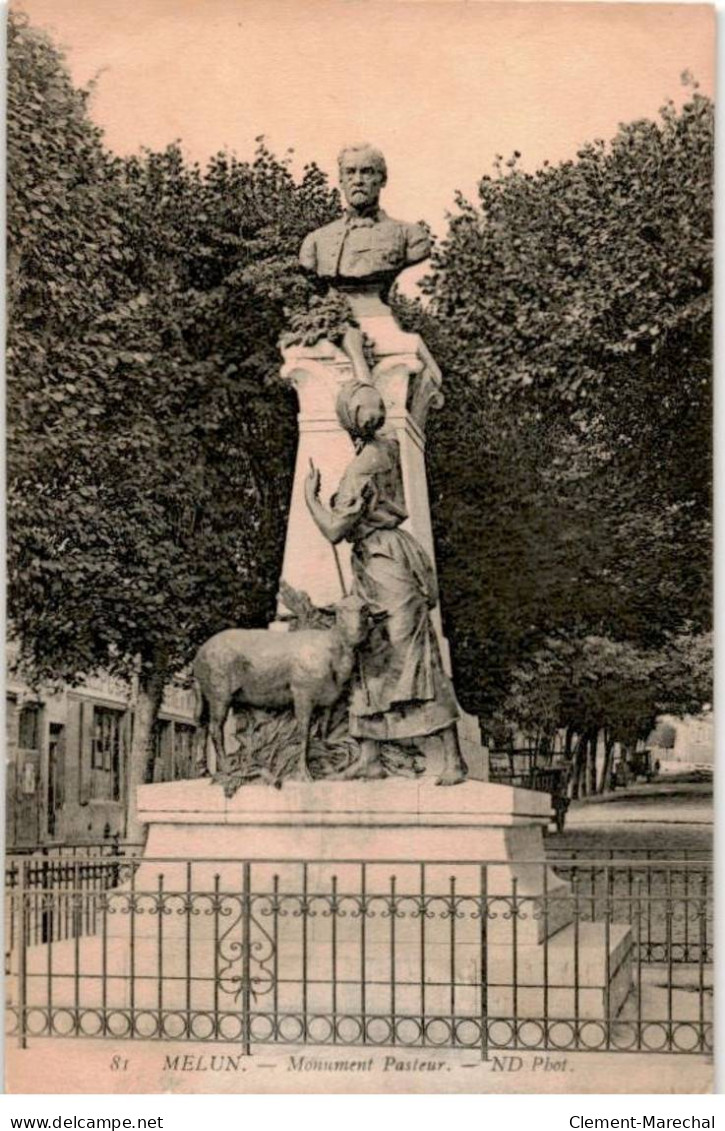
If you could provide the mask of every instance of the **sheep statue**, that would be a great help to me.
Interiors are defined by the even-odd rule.
[[[367,636],[368,614],[364,602],[353,594],[342,598],[334,607],[334,624],[326,629],[304,628],[289,632],[231,629],[219,632],[203,644],[196,654],[192,667],[197,693],[197,719],[201,742],[207,747],[207,735],[211,737],[211,749],[207,754],[207,768],[212,777],[229,769],[224,739],[224,726],[232,705],[264,709],[292,707],[302,743],[298,774],[301,780],[312,781],[308,765],[311,720],[314,710],[319,707],[330,709],[338,700],[351,677],[357,650]]]

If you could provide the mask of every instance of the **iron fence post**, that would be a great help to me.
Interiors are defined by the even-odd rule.
[[[27,861],[23,859],[19,862],[17,891],[18,905],[18,1015],[19,1046],[22,1050],[27,1048],[27,971],[26,967],[27,929],[27,909],[26,905],[27,877]]]
[[[480,864],[480,891],[479,895],[480,903],[480,1039],[481,1057],[482,1061],[488,1061],[488,941],[487,935],[488,925],[488,881],[487,864]]]
[[[604,921],[605,953],[604,1015],[606,1032],[606,1050],[611,1048],[612,1011],[611,990],[612,969],[611,964],[611,929],[613,912],[612,901],[612,876],[609,863],[605,867],[605,917]]]
[[[251,956],[250,952],[251,940],[251,866],[248,861],[243,864],[243,884],[242,927],[243,931],[242,948],[243,961],[242,982],[242,1018],[243,1040],[243,1055],[251,1056],[251,1019],[250,1015],[251,993],[250,979],[251,975]]]
[[[49,895],[50,889],[50,864],[45,854],[43,860],[41,867],[41,942],[47,943],[52,933],[52,912],[49,911],[50,905]]]

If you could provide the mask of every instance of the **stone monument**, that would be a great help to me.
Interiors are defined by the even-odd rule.
[[[336,339],[285,345],[282,375],[296,388],[299,404],[299,440],[282,573],[283,588],[304,592],[319,611],[354,596],[366,602],[373,624],[352,674],[346,726],[359,751],[342,773],[314,782],[287,778],[279,791],[252,784],[224,794],[217,783],[181,782],[140,788],[139,816],[149,824],[148,881],[165,859],[165,883],[181,883],[184,855],[213,855],[208,867],[224,891],[235,891],[241,859],[260,869],[278,859],[277,883],[293,885],[300,866],[321,892],[351,869],[387,867],[391,860],[406,868],[441,868],[439,883],[470,883],[472,861],[486,872],[487,900],[502,901],[491,914],[486,947],[471,943],[466,982],[509,981],[512,963],[529,977],[531,1004],[518,1003],[533,1017],[548,971],[556,970],[562,993],[559,1017],[571,1010],[572,946],[576,936],[577,965],[591,991],[586,1008],[596,1018],[616,1012],[628,991],[629,929],[624,927],[605,942],[602,924],[574,925],[570,886],[547,866],[542,833],[552,818],[549,795],[491,783],[476,723],[459,709],[453,689],[448,648],[442,632],[425,464],[425,435],[428,413],[443,403],[441,371],[421,337],[401,330],[386,300],[397,274],[430,253],[425,228],[388,218],[378,204],[388,173],[381,153],[367,145],[345,148],[339,156],[340,177],[348,208],[344,216],[307,236],[300,251],[301,267],[326,286],[339,315]],[[388,776],[379,751],[390,742],[422,749],[426,772],[407,777]],[[280,621],[269,630],[284,631],[284,604],[280,602]]]
[[[362,739],[360,773],[377,776],[380,764],[372,745],[377,738],[405,737],[426,753],[426,762],[442,784],[457,784],[467,773],[479,780],[488,780],[487,758],[476,721],[455,706],[448,646],[442,632],[425,464],[425,430],[429,411],[443,405],[442,374],[420,336],[401,331],[386,300],[400,271],[428,257],[431,245],[424,226],[390,219],[380,208],[380,193],[388,178],[384,156],[368,145],[344,148],[339,157],[340,180],[348,207],[345,216],[307,235],[300,252],[300,264],[344,300],[350,311],[350,324],[336,347],[324,339],[312,346],[286,348],[283,376],[293,384],[298,394],[300,436],[282,574],[286,582],[309,593],[315,605],[331,604],[352,586],[369,599],[383,618],[382,632],[391,628],[398,642],[388,660],[393,667],[424,665],[416,688],[410,687],[396,719],[390,713],[360,727],[360,700],[374,692],[375,675],[356,683],[353,732]],[[374,492],[377,512],[372,521],[379,533],[371,535],[370,505],[361,503],[368,515],[355,519],[350,513],[354,488]],[[406,599],[421,606],[418,627],[390,614]],[[428,719],[414,723],[412,700],[429,702]],[[319,496],[336,489],[337,507],[325,515]],[[387,544],[382,556],[372,549],[372,540]],[[364,657],[375,645],[363,649],[362,674],[372,666]],[[398,576],[402,570],[413,586],[404,597],[407,582]],[[379,592],[387,584],[389,591],[380,603]],[[428,640],[429,619],[436,635]],[[380,562],[398,562],[381,571]],[[416,586],[425,573],[429,580]]]
[[[386,301],[391,284],[403,268],[427,257],[429,240],[422,226],[390,220],[378,205],[387,170],[381,154],[367,145],[342,150],[339,174],[349,209],[342,218],[308,235],[301,248],[301,266],[328,286],[342,316],[335,339],[285,347],[283,371],[299,398],[299,442],[284,557],[282,594],[303,593],[310,617],[347,601],[366,606],[372,625],[364,643],[348,631],[337,652],[338,638],[310,630],[286,647],[281,619],[267,631],[230,630],[197,669],[217,744],[231,696],[214,694],[228,674],[248,705],[290,706],[291,724],[310,738],[311,707],[344,703],[343,727],[355,750],[327,780],[304,780],[304,773],[227,790],[214,778],[141,786],[137,811],[150,830],[141,866],[111,896],[121,911],[138,910],[129,947],[129,914],[112,915],[105,938],[55,946],[54,962],[68,967],[67,994],[77,1011],[78,963],[113,973],[113,1010],[138,1031],[139,999],[129,998],[128,964],[144,960],[150,995],[160,993],[161,969],[182,984],[193,960],[199,1006],[188,1000],[173,1014],[180,1033],[192,1036],[198,1023],[216,1040],[240,1026],[247,1040],[314,1042],[318,1023],[332,1043],[427,1043],[432,1024],[443,1024],[453,1045],[465,1024],[485,1044],[491,1015],[502,1017],[515,1047],[522,1018],[604,1018],[615,1017],[630,989],[631,932],[627,924],[582,923],[568,883],[547,866],[542,833],[552,817],[548,795],[487,782],[487,760],[474,724],[457,707],[440,619],[424,455],[427,413],[442,404],[442,374],[421,337],[400,330]],[[422,749],[425,772],[392,777],[382,753],[389,743]],[[41,993],[48,958],[42,946],[28,958],[34,992]],[[88,982],[88,1009],[99,1016],[98,984]],[[342,668],[348,688],[329,689]],[[307,745],[293,763],[306,769]]]

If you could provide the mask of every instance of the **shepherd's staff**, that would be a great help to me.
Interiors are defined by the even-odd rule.
[[[335,543],[329,542],[332,550],[343,599],[348,596],[339,555],[336,544]],[[370,703],[370,695],[362,662],[362,657],[358,655],[358,665],[361,684],[368,703]],[[309,457],[310,471],[315,471],[315,466],[311,457]]]
[[[333,542],[328,542],[332,550],[338,577],[343,598],[348,596],[346,588],[340,559],[337,547]],[[310,471],[315,471],[315,466],[311,457],[309,457]]]

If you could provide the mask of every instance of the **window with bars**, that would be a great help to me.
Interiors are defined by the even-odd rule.
[[[6,696],[6,713],[5,717],[6,727],[6,745],[8,750],[18,745],[19,713],[17,698],[13,693]]]
[[[176,780],[190,779],[193,775],[194,765],[195,741],[196,727],[188,724],[176,723],[174,734],[174,776]]]
[[[166,719],[160,720],[157,727],[155,781],[166,781],[185,780],[193,777],[194,761],[194,742],[196,726]]]
[[[91,798],[101,800],[120,800],[122,735],[124,711],[94,705],[93,712],[91,751]]]
[[[38,750],[40,745],[40,730],[39,726],[40,714],[39,704],[26,704],[21,707],[19,715],[18,743],[21,748],[29,750]]]

